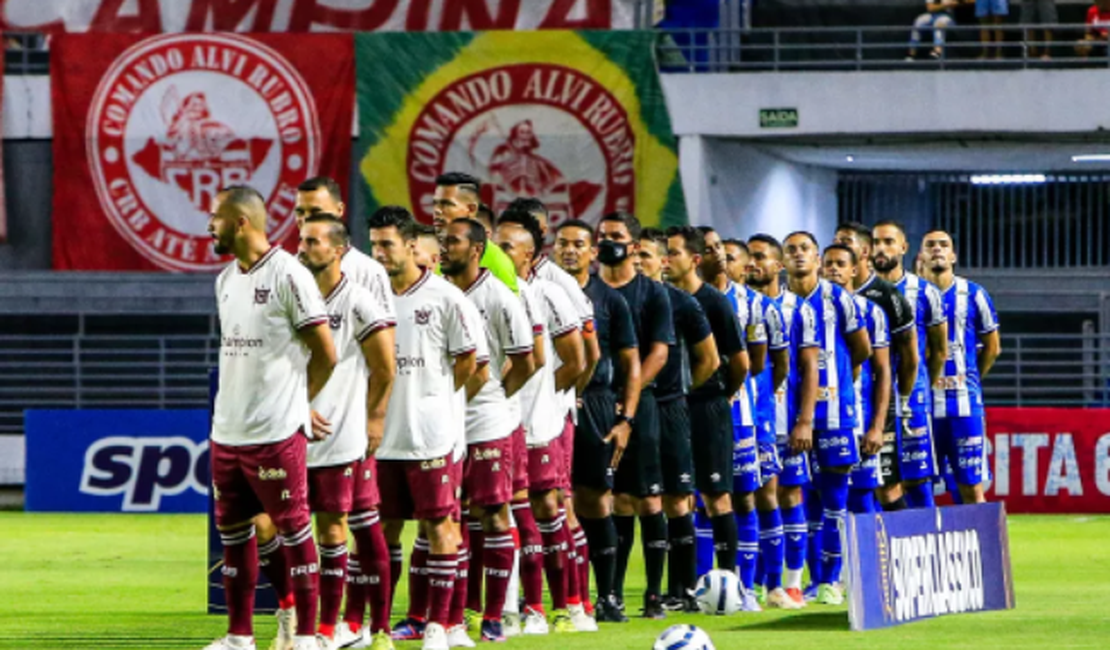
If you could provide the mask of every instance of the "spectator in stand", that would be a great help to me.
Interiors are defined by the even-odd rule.
[[[1099,56],[1105,56],[1107,52],[1106,46],[1110,35],[1110,0],[1095,0],[1094,5],[1089,8],[1086,19],[1087,29],[1084,37],[1076,46],[1076,53],[1082,57],[1088,57],[1097,46]]]
[[[1050,25],[1058,23],[1058,16],[1054,0],[1022,0],[1021,15],[1021,24],[1026,25]],[[1031,30],[1023,33],[1023,40],[1030,37],[1033,42],[1029,47],[1030,56],[1037,56],[1043,44],[1042,60],[1047,60],[1051,59],[1050,52],[1053,35],[1051,30],[1046,28],[1043,32],[1043,42],[1036,41],[1035,35],[1038,30]]]
[[[1003,32],[1000,28],[1004,18],[1009,14],[1008,0],[976,0],[976,15],[981,24],[980,36],[982,51],[979,58],[984,59],[990,56],[991,45],[994,44],[994,58],[1002,59],[1002,45],[1004,37]]]
[[[930,54],[931,58],[938,59],[942,57],[945,38],[945,28],[955,24],[955,20],[951,12],[959,5],[961,0],[941,0],[937,2],[933,2],[926,0],[925,5],[927,11],[916,18],[911,33],[909,54],[906,60],[912,60],[916,58],[917,50],[922,38],[922,31],[931,28],[933,32],[933,40],[934,46]]]

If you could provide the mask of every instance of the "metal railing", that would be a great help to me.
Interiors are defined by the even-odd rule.
[[[1110,335],[1096,334],[1090,324],[1082,334],[1027,334],[1002,336],[1002,352],[993,369],[984,383],[984,400],[988,406],[1045,406],[1110,407]]]
[[[657,51],[660,68],[665,72],[706,72],[914,70],[1110,67],[1106,42],[1093,43],[1089,53],[1081,55],[1076,48],[1087,32],[1086,24],[1056,24],[1052,25],[1001,25],[996,27],[1003,35],[1002,43],[986,52],[980,42],[980,26],[950,26],[944,29],[945,44],[933,55],[933,29],[924,28],[914,56],[910,56],[912,26],[760,28],[744,29],[670,29],[660,30]],[[1052,41],[1044,40],[1044,30],[1052,32]]]

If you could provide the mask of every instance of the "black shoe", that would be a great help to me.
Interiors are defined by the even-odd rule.
[[[684,611],[685,605],[683,600],[680,596],[668,595],[663,597],[661,602],[663,610],[669,612],[679,612]]]
[[[666,620],[666,614],[663,607],[661,598],[655,594],[645,594],[644,605],[642,611],[642,617],[653,620]]]
[[[683,611],[686,613],[702,613],[697,600],[693,595],[687,595],[682,597],[684,607]]]
[[[625,603],[623,599],[623,595],[613,595],[612,600],[615,605],[620,612],[625,612],[626,608]]]
[[[600,623],[627,623],[628,619],[618,607],[614,599],[611,597],[599,599],[595,607],[595,620]]]

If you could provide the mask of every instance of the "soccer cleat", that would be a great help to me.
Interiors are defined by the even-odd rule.
[[[613,598],[610,597],[606,599],[599,599],[596,605],[595,613],[595,617],[598,622],[617,623],[626,623],[630,621],[620,609]]]
[[[642,617],[653,620],[666,620],[666,614],[663,608],[661,599],[658,595],[654,594],[645,595],[644,605],[642,609]]]
[[[481,627],[481,640],[489,642],[506,642],[506,635],[502,621],[486,620],[482,620],[480,625]]]
[[[831,584],[819,584],[816,600],[817,603],[827,605],[842,605],[844,600],[842,592],[839,585]]]
[[[586,613],[584,606],[581,604],[568,606],[568,611],[571,620],[578,632],[598,632],[598,627],[597,622],[593,617]]]
[[[519,613],[515,612],[503,612],[501,624],[503,633],[506,638],[522,635],[521,618]]]
[[[572,633],[576,633],[577,630],[573,623],[567,610],[556,610],[551,613],[549,623],[551,632],[559,634]]]
[[[253,637],[236,635],[230,635],[217,640],[205,647],[205,650],[256,650],[256,646]]]
[[[525,611],[523,617],[523,628],[522,633],[525,635],[545,635],[549,633],[549,626],[542,612],[539,612],[530,607],[525,607]]]
[[[766,599],[766,606],[769,608],[775,608],[787,610],[796,610],[804,607],[804,600],[800,603],[795,601],[786,591],[780,587],[768,592]]]
[[[471,610],[466,610],[464,613],[466,629],[469,633],[479,632],[483,618],[482,613]]]
[[[369,650],[395,650],[395,648],[390,634],[384,631],[379,631],[378,633],[374,634],[368,646]],[[364,628],[364,639],[368,633],[368,628]]]
[[[361,628],[359,632],[352,631],[349,622],[342,621],[336,626],[334,640],[337,648],[365,648],[367,645],[355,645],[365,640]]]
[[[758,601],[758,599],[754,590],[744,590],[741,594],[741,612],[762,612],[763,610]]]
[[[668,612],[680,612],[684,610],[685,605],[684,601],[681,597],[673,595],[667,595],[662,598],[662,608]]]
[[[796,609],[800,609],[806,606],[806,600],[801,590],[795,587],[792,587],[785,590],[787,597],[797,605]]]
[[[393,627],[391,638],[398,641],[407,641],[420,640],[424,638],[426,627],[426,623],[417,619],[411,618],[405,618]]]
[[[765,585],[760,584],[755,586],[755,591],[758,604],[762,606],[766,606],[767,602],[767,590]]]
[[[297,637],[294,646],[294,650],[339,650],[339,646],[335,643],[334,639],[321,634],[317,634],[314,639],[309,637]]]
[[[423,641],[422,650],[449,650],[450,646],[448,642],[447,633],[443,626],[437,623],[429,623],[424,626],[423,635]]]
[[[623,599],[623,595],[613,595],[612,600],[615,605],[620,612],[625,612],[626,608],[625,603]]]
[[[283,609],[278,609],[275,615],[278,627],[277,634],[270,647],[271,650],[293,650],[294,646],[294,636],[297,624],[296,611],[294,607]]]
[[[467,632],[467,625],[465,623],[453,626],[447,630],[447,640],[449,647],[454,648],[459,647],[468,648],[472,648],[476,647],[476,643],[470,638]]]
[[[816,600],[818,592],[818,585],[812,583],[806,587],[803,592],[803,597],[806,602],[810,602]]]

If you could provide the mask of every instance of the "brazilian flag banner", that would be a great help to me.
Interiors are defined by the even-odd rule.
[[[407,207],[421,220],[430,223],[435,176],[447,171],[468,172],[484,180],[482,199],[498,214],[517,196],[537,197],[549,207],[551,225],[575,218],[595,223],[607,212],[619,210],[635,213],[644,225],[663,227],[686,223],[686,212],[678,170],[676,144],[654,61],[654,34],[647,32],[541,32],[436,33],[369,33],[356,35],[358,108],[360,132],[360,168],[368,212],[390,203]]]

